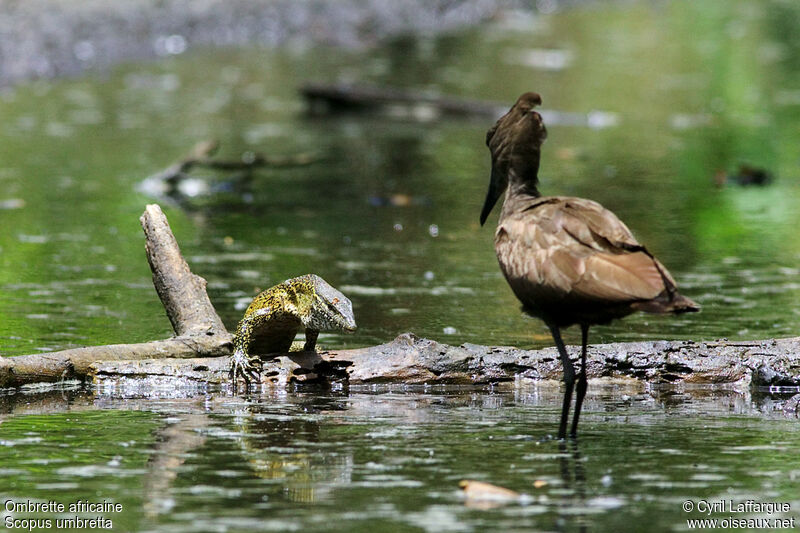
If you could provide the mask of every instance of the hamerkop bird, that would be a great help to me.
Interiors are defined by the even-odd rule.
[[[541,146],[547,135],[541,115],[533,109],[542,102],[537,93],[528,92],[520,96],[516,103],[487,133],[486,142],[491,152],[492,164],[490,184],[480,219],[481,226],[504,190],[505,196],[495,236],[495,248],[500,267],[525,312],[544,321],[552,334],[564,368],[565,391],[558,437],[565,438],[572,393],[576,383],[575,371],[560,335],[560,329],[575,324],[581,325],[582,347],[576,393],[575,411],[569,436],[576,435],[581,408],[587,387],[586,354],[589,326],[603,324],[637,311],[656,313],[678,313],[698,311],[699,305],[679,294],[675,282],[665,267],[636,240],[627,226],[610,211],[593,201],[577,197],[541,196],[538,190],[538,174]]]

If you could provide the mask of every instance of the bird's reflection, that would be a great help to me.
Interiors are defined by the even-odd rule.
[[[155,448],[147,463],[147,473],[144,477],[144,493],[146,497],[143,503],[144,512],[147,517],[152,517],[169,512],[174,506],[174,499],[170,495],[181,468],[192,451],[204,446],[207,440],[203,430],[213,422],[206,413],[188,413],[176,418],[174,422],[166,425],[157,432]]]
[[[559,441],[559,459],[560,473],[565,489],[564,498],[562,504],[560,513],[557,521],[558,529],[562,530],[573,529],[569,526],[577,525],[579,531],[584,532],[589,531],[585,513],[573,511],[577,509],[584,509],[586,505],[586,482],[585,461],[580,451],[577,438],[572,439]]]

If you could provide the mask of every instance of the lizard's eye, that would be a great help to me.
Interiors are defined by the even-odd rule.
[[[332,304],[335,305],[339,303],[339,298],[335,298],[332,300]]]

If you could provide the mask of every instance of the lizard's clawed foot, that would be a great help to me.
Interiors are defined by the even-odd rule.
[[[237,377],[241,376],[248,388],[252,381],[260,382],[260,378],[262,366],[262,360],[256,355],[248,355],[243,352],[236,351],[231,357],[230,371],[229,373],[231,381],[235,385],[237,381]]]

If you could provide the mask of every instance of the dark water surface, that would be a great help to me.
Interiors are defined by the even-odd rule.
[[[800,433],[797,422],[775,411],[771,399],[720,391],[685,393],[643,391],[596,386],[588,397],[580,441],[567,444],[545,438],[554,431],[560,395],[558,389],[521,386],[489,391],[450,387],[424,391],[379,389],[332,393],[318,391],[254,395],[246,400],[215,395],[187,400],[113,400],[72,393],[33,394],[0,399],[0,405],[12,413],[0,426],[0,457],[3,499],[18,502],[33,498],[64,503],[108,500],[123,504],[122,512],[105,514],[119,530],[138,531],[580,531],[686,531],[686,519],[737,516],[726,513],[683,512],[684,501],[784,502],[791,507],[790,513],[737,515],[766,518],[797,517]],[[503,485],[522,494],[515,502],[466,500],[457,487],[463,478]]]
[[[405,330],[444,342],[542,347],[552,343],[542,324],[524,317],[496,267],[491,228],[477,225],[490,165],[483,139],[491,119],[435,118],[426,109],[367,115],[308,116],[295,88],[305,81],[359,81],[511,103],[524,90],[541,92],[549,134],[541,167],[542,192],[590,197],[616,212],[672,272],[687,295],[704,305],[701,315],[673,318],[639,315],[593,331],[592,342],[644,339],[749,339],[797,335],[800,325],[800,8],[794,2],[701,1],[599,3],[545,16],[513,15],[472,31],[437,38],[393,40],[367,53],[297,46],[279,50],[194,50],[155,64],[123,66],[106,75],[18,86],[0,93],[0,353],[6,356],[85,345],[152,340],[172,333],[151,284],[138,218],[147,202],[161,202],[193,271],[208,279],[211,299],[231,329],[256,291],[298,274],[316,272],[352,298],[360,330],[352,336],[324,333],[321,345],[353,347],[385,342]],[[16,398],[0,419],[0,497],[62,501],[114,499],[126,507],[114,520],[121,530],[519,531],[528,530],[684,530],[683,500],[716,498],[788,501],[798,513],[797,425],[748,397],[665,397],[608,391],[592,396],[577,449],[536,440],[554,431],[558,394],[519,386],[511,391],[358,392],[335,394],[311,391],[232,399],[137,403],[67,396],[74,408],[49,414],[36,399],[29,416]],[[196,171],[179,206],[159,196],[145,178],[175,161],[206,138],[218,138],[224,159],[254,150],[274,156],[309,154],[312,164],[258,171],[243,189],[236,177]],[[527,494],[523,502],[486,510],[465,505],[456,488],[463,477],[491,481]],[[776,179],[770,187],[715,187],[717,172],[735,173],[741,163],[768,169]]]

